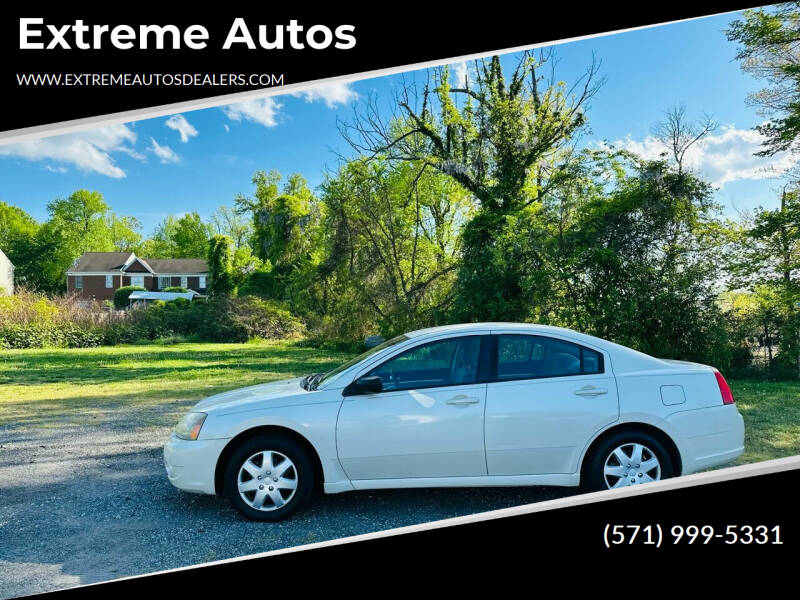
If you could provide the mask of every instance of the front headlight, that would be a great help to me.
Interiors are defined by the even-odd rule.
[[[185,415],[175,427],[174,430],[175,435],[181,439],[188,440],[196,440],[198,437],[203,424],[207,416],[207,413],[197,412],[190,412]]]

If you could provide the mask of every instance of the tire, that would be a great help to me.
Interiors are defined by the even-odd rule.
[[[248,519],[259,521],[279,521],[292,515],[308,502],[314,487],[314,471],[312,463],[305,449],[292,439],[280,435],[264,434],[244,441],[232,454],[226,466],[224,476],[224,492],[233,507]]]
[[[586,491],[595,491],[641,484],[651,481],[674,477],[674,465],[669,453],[662,442],[648,433],[632,431],[622,431],[610,435],[599,443],[585,462],[582,479]],[[635,460],[641,450],[641,460]]]

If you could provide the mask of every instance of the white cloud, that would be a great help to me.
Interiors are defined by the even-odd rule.
[[[39,139],[24,141],[6,145],[0,145],[0,156],[15,157],[33,161],[51,161],[70,164],[85,172],[102,174],[114,178],[125,178],[125,171],[115,164],[114,153],[123,153],[137,159],[144,158],[132,146],[136,140],[136,135],[125,123],[102,127],[94,130]],[[50,168],[57,170],[63,169],[63,164]]]
[[[230,132],[230,128],[227,124],[223,124],[224,130],[225,128],[226,133],[228,133]]]
[[[162,164],[176,163],[180,161],[180,157],[168,146],[158,144],[155,139],[151,137],[151,148],[154,153],[160,160]]]
[[[277,103],[272,97],[252,99],[222,107],[223,111],[229,119],[236,121],[249,120],[267,127],[275,127],[278,123],[278,114],[282,104]]]
[[[183,115],[178,114],[170,117],[165,123],[167,127],[176,131],[180,134],[181,142],[185,143],[189,141],[190,138],[198,135],[197,129],[189,123]]]
[[[358,98],[358,94],[351,88],[349,83],[343,82],[333,82],[331,83],[323,84],[307,90],[293,93],[292,96],[303,98],[309,103],[319,101],[323,101],[328,108],[334,108],[338,105],[342,105],[347,104]]]
[[[784,173],[798,162],[798,157],[790,152],[784,152],[768,157],[759,157],[753,155],[762,149],[763,135],[751,129],[736,129],[732,124],[722,128],[718,134],[711,135],[693,146],[686,153],[684,164],[702,175],[718,187],[722,187],[727,183],[740,180],[755,180],[773,178]],[[642,141],[633,140],[630,136],[622,140],[614,141],[614,146],[626,149],[650,160],[658,159],[665,151],[664,147],[654,136],[649,136]]]
[[[280,121],[280,111],[284,105],[271,97],[248,100],[222,107],[223,112],[232,121],[251,121],[267,127],[276,127]],[[348,83],[336,82],[317,86],[308,90],[292,93],[292,96],[304,99],[307,103],[324,102],[327,107],[331,108],[348,103],[358,98],[358,94],[352,89]],[[229,125],[224,125],[226,132],[230,131]]]
[[[462,61],[451,65],[452,79],[452,85],[455,87],[465,87],[471,80],[468,65],[466,61]]]

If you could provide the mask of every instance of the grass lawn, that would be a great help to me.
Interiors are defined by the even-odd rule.
[[[0,351],[0,426],[15,425],[43,427],[57,427],[67,425],[100,425],[105,422],[129,420],[132,427],[173,425],[187,408],[203,397],[234,388],[316,372],[324,372],[349,359],[351,355],[306,347],[296,342],[260,342],[243,344],[214,344],[136,345],[82,349],[45,349]]]
[[[188,407],[201,398],[225,390],[330,369],[347,359],[351,355],[306,347],[296,342],[262,342],[243,344],[193,344],[124,346],[74,350],[58,349],[0,351],[0,426],[30,426],[48,428],[116,423],[123,427],[160,427],[172,425]],[[800,382],[766,382],[742,380],[730,383],[746,424],[746,450],[738,463],[747,463],[800,454]]]
[[[737,464],[750,463],[800,454],[800,381],[771,382],[744,380],[729,381],[739,409],[745,421],[745,453],[738,459]]]

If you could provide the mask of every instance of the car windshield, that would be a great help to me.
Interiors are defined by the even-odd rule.
[[[385,349],[409,339],[406,335],[400,335],[384,342],[372,348],[323,375],[322,377],[315,381],[313,389],[317,389],[321,386],[327,385],[332,383],[340,377],[343,372],[367,358]]]

